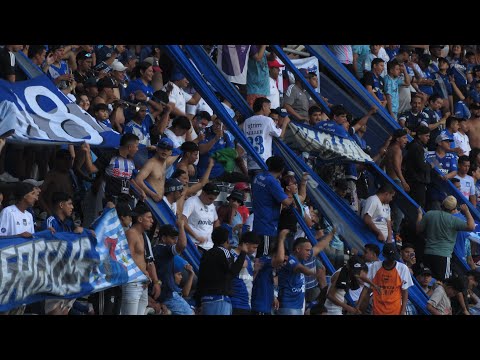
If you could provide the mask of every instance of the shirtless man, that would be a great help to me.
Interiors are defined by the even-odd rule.
[[[183,170],[187,175],[188,179],[184,185],[186,189],[185,194],[186,198],[197,193],[200,190],[206,185],[209,181],[210,174],[215,162],[212,158],[210,158],[205,172],[199,182],[189,187],[190,178],[196,178],[195,169],[193,165],[198,158],[199,152],[199,148],[196,143],[188,141],[182,144],[181,149],[183,152],[182,158],[176,166],[176,170]]]
[[[405,180],[401,170],[402,160],[403,160],[402,151],[405,147],[408,142],[407,133],[405,129],[396,129],[393,134],[391,142],[389,147],[386,153],[384,161],[385,170],[388,176],[390,176],[395,182],[400,183],[403,188],[406,192],[410,192],[410,188]]]
[[[148,160],[141,169],[135,180],[138,186],[149,196],[156,202],[162,201],[164,193],[164,189],[166,169],[175,161],[178,156],[172,156],[173,143],[171,139],[167,138],[161,138],[157,144],[157,150],[155,156]],[[144,182],[145,178],[154,190],[153,192]]]
[[[469,130],[468,134],[471,148],[480,148],[480,105],[474,103],[470,105],[471,116],[470,120],[468,120],[470,132]]]
[[[407,133],[406,129],[396,129],[393,134],[391,142],[385,155],[384,162],[385,170],[388,176],[389,176],[402,188],[407,192],[409,192],[410,188],[403,175],[401,167],[403,158],[402,151],[408,142]],[[391,205],[391,211],[392,227],[396,236],[399,233],[402,220],[404,215],[398,207],[397,203],[395,200]]]
[[[148,284],[153,281],[153,289],[152,296],[155,300],[159,297],[161,284],[159,283],[152,253],[150,249],[145,249],[144,232],[150,230],[153,225],[153,217],[151,212],[145,204],[139,202],[134,210],[135,215],[133,221],[133,225],[126,233],[127,240],[132,257],[135,263],[148,278],[148,282],[133,282],[122,285],[122,295],[121,315],[144,315],[148,302]]]

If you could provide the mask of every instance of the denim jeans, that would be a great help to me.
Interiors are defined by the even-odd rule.
[[[221,297],[223,298],[217,300],[211,301],[202,301],[202,315],[231,315],[232,313],[232,305],[229,299],[224,297]]]
[[[395,235],[396,234],[400,232],[400,226],[404,216],[403,212],[401,210],[398,205],[398,197],[397,197],[390,203],[391,213],[392,229]],[[401,184],[400,180],[396,179],[394,181],[399,187],[403,189],[403,187]]]
[[[190,306],[185,300],[184,298],[180,296],[177,292],[173,292],[173,293],[172,297],[164,301],[163,304],[167,306],[167,308],[171,311],[173,315],[194,315],[194,312]]]
[[[144,283],[138,282],[129,283],[122,286],[122,294],[121,315],[144,315],[146,308],[148,304],[148,287],[144,287]]]
[[[281,308],[279,308],[277,312],[277,315],[304,315],[304,313],[303,309],[282,308]]]

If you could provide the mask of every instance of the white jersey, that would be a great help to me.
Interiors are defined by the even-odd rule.
[[[271,103],[271,109],[276,109],[281,106],[280,105],[280,94],[279,89],[278,89],[276,80],[270,77],[269,79],[270,83],[270,95],[267,96]]]
[[[170,139],[171,140],[172,140],[174,148],[177,148],[181,146],[185,141],[185,136],[178,136],[171,131],[170,129],[166,129],[164,132],[164,135]]]
[[[21,212],[16,205],[12,205],[3,209],[0,213],[0,236],[9,236],[18,235],[24,232],[28,232],[32,234],[35,232],[34,227],[34,223],[32,214],[28,211]]]
[[[163,198],[164,201],[176,216],[177,206],[176,202],[175,202],[172,204],[170,203],[166,197],[165,195]]]
[[[390,208],[389,204],[382,204],[382,203],[377,195],[372,195],[366,200],[363,208],[361,214],[362,220],[365,214],[369,214],[371,217],[373,222],[377,228],[381,231],[384,236],[385,240],[388,240],[388,230],[387,221],[391,220],[390,212]]]
[[[199,245],[197,240],[193,240],[196,244],[206,250],[212,249],[213,243],[211,237],[214,222],[219,219],[214,204],[208,205],[203,204],[199,198],[199,196],[193,196],[186,200],[184,205],[183,214],[188,220],[188,224],[197,236],[207,237],[207,241]]]
[[[475,195],[475,184],[474,180],[470,175],[466,175],[463,178],[458,175],[454,177],[460,180],[460,191],[467,199],[468,200],[470,195]]]
[[[255,115],[245,120],[243,124],[243,131],[256,152],[260,155],[261,158],[265,161],[272,156],[272,137],[279,137],[281,134],[281,129],[277,128],[272,118],[261,115]],[[256,169],[260,169],[259,165],[248,155],[248,170]]]
[[[162,90],[165,91],[168,84],[172,84],[172,89],[169,95],[169,102],[171,102],[175,104],[176,108],[183,112],[184,113],[186,113],[186,104],[192,97],[191,95],[187,93],[182,89],[172,82],[170,82],[166,84]]]
[[[457,132],[453,134],[455,145],[457,147],[461,148],[466,156],[469,156],[471,149],[468,136],[465,134],[461,134],[458,130]]]

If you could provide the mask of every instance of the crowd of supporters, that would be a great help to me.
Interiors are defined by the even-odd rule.
[[[10,310],[10,315],[31,312],[40,314],[157,315],[207,315],[252,314],[267,315],[418,314],[418,310],[407,297],[414,276],[429,298],[427,309],[433,314],[476,314],[480,307],[477,270],[480,251],[475,235],[475,222],[466,205],[457,206],[457,199],[445,193],[439,181],[451,181],[475,208],[480,192],[480,122],[480,48],[474,45],[333,45],[331,51],[400,125],[374,154],[364,137],[377,106],[356,119],[345,106],[323,97],[329,108],[323,108],[305,90],[303,79],[318,90],[318,74],[302,68],[299,75],[290,76],[282,63],[267,45],[232,45],[204,46],[205,51],[252,108],[253,116],[244,119],[223,94],[215,92],[220,102],[267,166],[264,171],[191,84],[174,61],[157,45],[5,45],[0,52],[0,78],[14,82],[28,79],[15,61],[15,53],[22,51],[55,86],[102,126],[122,134],[118,149],[97,151],[88,145],[42,146],[9,142],[0,137],[0,200],[4,207],[0,214],[0,235],[30,237],[38,230],[81,233],[107,208],[115,207],[125,231],[132,257],[149,281],[129,283],[75,300],[49,300]],[[307,173],[297,177],[272,149],[273,138],[284,139],[291,120],[337,136],[349,138],[372,157],[385,173],[420,205],[416,223],[403,215],[393,185],[378,182],[364,165],[353,163],[325,163],[316,153],[297,153],[333,190],[360,217],[379,242],[357,250],[307,195]],[[148,197],[167,204],[177,219],[175,224],[160,225],[144,201]],[[198,274],[182,255],[189,236],[201,256]],[[297,221],[294,209],[300,213],[318,242],[313,246]],[[466,273],[451,260],[455,245],[471,271]],[[309,56],[302,48],[284,47],[290,59]],[[336,271],[329,275],[318,254],[323,250]],[[281,72],[284,86],[277,86]]]

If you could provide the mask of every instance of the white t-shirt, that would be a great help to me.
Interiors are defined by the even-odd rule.
[[[457,132],[453,134],[455,145],[457,147],[461,148],[466,156],[468,156],[471,150],[471,146],[470,145],[468,136],[465,134],[461,134],[458,130]]]
[[[197,240],[191,239],[206,251],[213,247],[213,243],[211,237],[214,222],[219,219],[214,204],[208,205],[208,206],[202,203],[198,196],[193,196],[186,200],[184,206],[183,214],[188,220],[188,224],[197,236],[207,237],[207,241],[202,244],[198,244]]]
[[[172,85],[172,89],[169,95],[169,101],[175,104],[176,108],[185,113],[186,111],[186,104],[192,97],[191,95],[187,93],[172,82],[168,83]],[[167,83],[162,90],[166,91]]]
[[[196,115],[199,111],[204,111],[208,112],[211,116],[213,115],[213,111],[211,107],[207,104],[203,98],[201,98],[199,102],[195,105],[186,104],[186,113],[189,114]]]
[[[249,141],[252,145],[254,149],[261,157],[265,161],[272,156],[272,137],[279,137],[281,134],[281,129],[277,128],[272,118],[261,115],[255,115],[245,120],[243,124],[243,131]],[[259,165],[248,155],[248,170],[256,169],[260,169]]]
[[[176,202],[175,202],[172,204],[170,204],[170,203],[166,197],[165,195],[163,198],[164,201],[176,216],[177,206]]]
[[[475,184],[474,180],[470,175],[466,175],[463,178],[458,175],[454,177],[460,180],[460,190],[464,196],[465,196],[468,200],[470,195],[475,195]]]
[[[174,148],[177,148],[181,146],[185,141],[185,137],[183,136],[178,136],[173,133],[170,129],[166,129],[164,132],[164,135],[170,139],[171,139],[174,145]]]
[[[365,214],[369,214],[371,216],[372,220],[375,225],[383,234],[385,239],[388,240],[388,230],[387,221],[391,220],[390,212],[390,208],[389,204],[382,204],[382,203],[376,194],[369,197],[365,202],[361,215],[362,220]]]
[[[280,93],[277,87],[276,81],[272,78],[271,77],[269,78],[270,84],[270,93],[271,94],[266,97],[271,101],[271,109],[275,109],[279,107],[280,105]]]
[[[20,234],[24,232],[28,232],[32,234],[35,232],[34,227],[34,223],[32,214],[28,211],[21,212],[16,205],[12,205],[3,209],[0,213],[0,236],[11,236]]]

